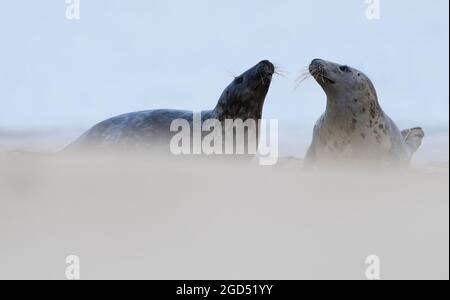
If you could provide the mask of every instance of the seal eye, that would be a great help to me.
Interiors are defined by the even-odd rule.
[[[347,66],[340,66],[339,69],[343,72],[347,72],[345,73],[351,72],[350,68]]]
[[[237,78],[236,79],[236,83],[238,84],[242,84],[244,80],[243,77],[239,77]]]

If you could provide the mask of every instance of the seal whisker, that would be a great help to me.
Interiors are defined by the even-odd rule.
[[[235,79],[239,76],[236,76],[234,72],[228,71],[229,75]]]
[[[260,72],[259,74],[261,81],[261,85],[264,85],[265,83],[265,81],[264,77]]]
[[[322,67],[320,70],[320,76],[322,80],[323,83],[325,83],[324,73],[324,69]]]
[[[298,74],[298,77],[300,77],[304,75],[306,74],[304,73],[308,73],[309,74],[310,72],[308,67],[306,67],[302,68],[297,74]]]
[[[305,67],[301,72],[300,74],[295,81],[295,88],[297,88],[304,82],[308,79],[312,77],[314,77],[314,70],[312,75],[308,68],[309,67]]]
[[[259,77],[259,81],[258,79],[259,83],[258,82],[257,87],[263,86],[265,82],[264,80],[264,76],[259,72],[257,74]]]
[[[288,79],[288,76],[284,73],[277,70],[274,72],[274,74],[282,77],[286,79]]]
[[[308,79],[312,77],[311,74],[307,73],[306,73],[302,75],[296,79],[295,83],[295,87],[297,88],[304,82]]]
[[[287,78],[286,72],[287,73],[282,67],[283,66],[278,65],[274,65],[275,68],[274,73],[275,74],[285,78]]]

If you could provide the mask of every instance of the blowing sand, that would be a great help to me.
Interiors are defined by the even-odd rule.
[[[65,259],[69,254],[81,257],[81,279],[365,279],[366,257],[376,255],[381,259],[381,279],[449,279],[449,201],[448,168],[436,170],[416,170],[400,173],[338,172],[328,173],[304,172],[298,160],[283,160],[277,167],[266,167],[184,160],[156,160],[140,157],[69,157],[8,152],[0,155],[0,279],[65,279]]]

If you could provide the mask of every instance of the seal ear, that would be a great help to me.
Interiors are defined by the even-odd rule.
[[[411,128],[413,129],[408,129],[404,130],[401,132],[404,139],[405,144],[409,147],[412,152],[413,153],[417,151],[418,149],[422,144],[423,138],[425,137],[425,133],[423,129],[421,128]]]

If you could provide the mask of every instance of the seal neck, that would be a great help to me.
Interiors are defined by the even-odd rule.
[[[262,118],[262,113],[263,107],[265,100],[265,96],[260,102],[256,101],[251,101],[239,102],[235,103],[221,99],[218,103],[212,112],[212,115],[217,119],[221,121],[228,119],[233,119],[231,120],[240,119],[244,121],[251,119],[258,121]]]
[[[325,115],[327,119],[331,120],[337,123],[345,123],[366,122],[375,121],[379,119],[383,114],[382,110],[380,106],[376,97],[371,97],[362,99],[358,98],[349,99],[346,97],[337,98],[335,97],[332,98],[328,97],[326,111]]]

